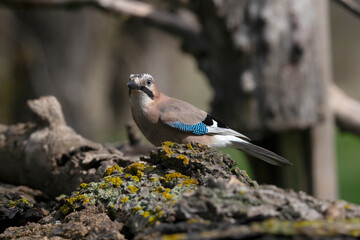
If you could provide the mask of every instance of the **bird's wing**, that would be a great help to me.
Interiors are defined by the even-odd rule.
[[[159,105],[160,113],[160,121],[166,124],[171,127],[178,129],[178,130],[188,132],[197,135],[203,135],[207,134],[212,135],[230,135],[234,136],[250,141],[249,138],[227,127],[227,126],[204,111],[186,102],[176,99],[172,98],[168,98],[163,103]]]

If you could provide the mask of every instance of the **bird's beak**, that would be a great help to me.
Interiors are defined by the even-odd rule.
[[[127,85],[130,90],[132,89],[136,90],[140,90],[140,86],[137,84],[136,83],[134,80],[132,80],[128,82]]]

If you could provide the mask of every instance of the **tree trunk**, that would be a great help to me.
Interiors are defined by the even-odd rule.
[[[261,163],[252,161],[257,177],[261,182],[275,183],[282,186],[313,192],[320,197],[335,198],[336,184],[331,184],[327,193],[320,193],[317,186],[328,179],[335,175],[334,164],[320,163],[318,159],[334,162],[333,128],[332,117],[327,108],[326,88],[329,78],[329,61],[327,44],[321,45],[327,36],[326,30],[320,32],[327,20],[326,15],[317,13],[326,11],[327,6],[323,2],[315,4],[311,0],[297,1],[270,0],[234,1],[212,1],[211,8],[208,1],[198,1],[192,4],[203,28],[203,36],[207,41],[207,46],[201,53],[195,53],[201,69],[205,72],[216,91],[212,104],[214,115],[221,117],[232,127],[249,135],[255,142],[283,155],[297,164],[294,168],[262,171]],[[319,177],[319,166],[329,166],[326,176]],[[321,137],[326,136],[328,141],[321,141]]]

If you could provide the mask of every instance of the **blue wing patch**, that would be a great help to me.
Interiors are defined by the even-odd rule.
[[[168,125],[172,127],[183,131],[190,132],[197,135],[203,135],[207,133],[208,131],[207,127],[206,126],[203,122],[197,123],[199,124],[190,125],[180,122],[176,121],[168,124]]]

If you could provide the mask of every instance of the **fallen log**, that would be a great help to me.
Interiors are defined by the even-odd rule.
[[[64,123],[60,106],[52,96],[29,102],[36,118],[34,122],[9,126],[1,126],[0,140],[1,178],[12,184],[21,184],[41,189],[43,193],[28,188],[6,185],[0,185],[0,224],[8,223],[0,235],[0,239],[21,238],[48,238],[55,237],[69,239],[103,238],[114,239],[282,239],[301,237],[308,239],[355,239],[360,236],[360,206],[340,200],[335,201],[321,200],[301,192],[286,190],[270,185],[259,185],[247,176],[246,172],[237,168],[234,160],[217,150],[194,143],[185,145],[167,142],[136,161],[131,161],[120,151],[94,143],[81,137]],[[57,194],[69,192],[73,192],[65,197],[53,198]]]

